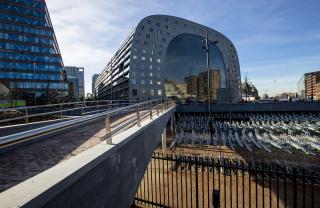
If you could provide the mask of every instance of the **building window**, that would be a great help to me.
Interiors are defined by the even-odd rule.
[[[153,67],[151,64],[149,67],[152,71]]]
[[[160,25],[159,21],[158,23],[157,21],[156,26],[158,26],[159,28]]]
[[[144,26],[141,26],[140,29],[143,30],[144,30]]]
[[[153,85],[153,80],[150,80],[149,84],[150,82],[150,85]]]
[[[153,73],[150,72],[149,75],[151,77],[153,77]]]
[[[153,32],[153,28],[150,28],[149,31],[152,32]]]
[[[148,35],[147,33],[146,38],[149,39],[150,37],[149,33]]]
[[[134,54],[133,59],[137,59],[137,56],[135,55]]]
[[[142,72],[141,75],[143,78],[145,76],[144,72]]]
[[[134,70],[132,73],[132,76],[136,76],[136,72]]]
[[[146,96],[146,91],[147,90],[143,89],[141,91],[142,96]]]
[[[143,56],[142,55],[141,60],[145,61],[147,59]]]
[[[142,86],[143,85],[145,84],[145,80],[142,79],[141,82]]]
[[[150,96],[154,96],[154,90],[150,90]]]
[[[137,52],[137,48],[133,48],[133,51],[136,52]]]
[[[157,81],[157,84],[160,85],[161,85],[161,81]]]
[[[152,58],[150,58],[150,62],[152,62]]]
[[[160,71],[161,67],[159,66],[157,66],[157,70]]]
[[[132,84],[135,85],[136,83],[136,79],[132,79]]]
[[[158,58],[157,61],[159,63],[161,63],[161,59]]]
[[[162,95],[162,90],[158,90],[158,94],[159,96]]]
[[[160,78],[160,74],[158,73],[157,72],[157,77]]]
[[[144,48],[142,51],[145,55],[146,51]]]
[[[137,96],[137,89],[132,89],[132,94],[133,96]]]

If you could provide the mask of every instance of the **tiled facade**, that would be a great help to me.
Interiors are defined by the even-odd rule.
[[[186,85],[169,80],[171,72],[166,70],[166,66],[170,60],[167,56],[168,49],[175,38],[188,34],[200,39],[204,38],[208,31],[208,39],[213,42],[218,41],[212,51],[216,50],[222,60],[220,61],[223,66],[220,72],[221,76],[220,83],[221,92],[229,92],[229,98],[231,102],[236,102],[240,100],[240,68],[237,53],[233,43],[222,34],[210,28],[187,20],[176,17],[163,15],[153,15],[143,19],[129,36],[107,65],[98,78],[95,88],[95,93],[99,99],[120,99],[145,100],[169,96],[168,90],[173,91],[178,90],[181,96],[188,93]],[[185,78],[188,70],[186,70],[181,78]],[[171,89],[168,85],[172,85]]]

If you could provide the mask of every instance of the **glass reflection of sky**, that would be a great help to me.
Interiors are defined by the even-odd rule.
[[[165,67],[163,75],[165,79],[178,81],[183,82],[185,77],[190,75],[190,67],[191,69],[191,75],[198,75],[200,72],[207,71],[206,60],[206,55],[205,50],[202,49],[203,44],[202,40],[204,39],[203,37],[191,34],[183,34],[178,36],[173,39],[168,47],[165,62]],[[225,68],[222,56],[219,49],[214,45],[211,44],[209,49],[210,53],[209,62],[210,60],[210,67],[220,70],[221,82],[221,87],[225,87],[226,80],[225,77]]]

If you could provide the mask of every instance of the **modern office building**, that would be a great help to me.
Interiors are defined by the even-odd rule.
[[[96,86],[96,82],[100,74],[94,74],[92,77],[92,96],[94,100],[96,98],[95,91]]]
[[[172,97],[178,99],[209,100],[209,89],[211,93],[211,101],[224,102],[238,102],[241,97],[240,69],[239,62],[236,50],[232,42],[222,34],[213,29],[181,18],[164,15],[153,15],[145,18],[140,22],[107,64],[98,78],[95,87],[95,94],[100,99],[123,99],[144,100],[165,97],[163,96]],[[206,55],[206,50],[203,49],[206,36],[208,36],[209,60],[210,73],[208,71]],[[208,73],[210,78],[210,89],[208,87]],[[192,80],[190,84],[190,76]]]
[[[67,79],[72,85],[72,90],[74,100],[78,101],[80,100],[84,100],[85,96],[84,81],[84,69],[83,67],[69,66],[65,66],[64,69],[66,73]]]
[[[10,92],[10,99],[17,99],[36,100],[45,97],[50,98],[52,102],[55,97],[65,96],[68,89],[68,84],[63,79],[63,63],[52,25],[46,5],[45,0],[7,0],[0,3],[0,83],[4,85]]]
[[[297,92],[300,97],[300,98],[310,100],[320,100],[320,71],[315,71],[313,72],[305,73],[299,80],[297,86],[298,87]]]

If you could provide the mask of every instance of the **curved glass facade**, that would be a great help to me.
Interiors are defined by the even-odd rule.
[[[204,38],[200,36],[191,34],[183,34],[174,38],[170,43],[167,50],[164,66],[164,80],[166,96],[178,99],[190,99],[200,101],[204,101],[208,100],[208,70],[206,60],[206,52],[203,48],[204,44],[203,42]],[[213,44],[209,45],[210,87],[211,97],[212,101],[216,101],[219,93],[219,89],[226,87],[226,76],[225,67],[222,55],[219,49]]]

